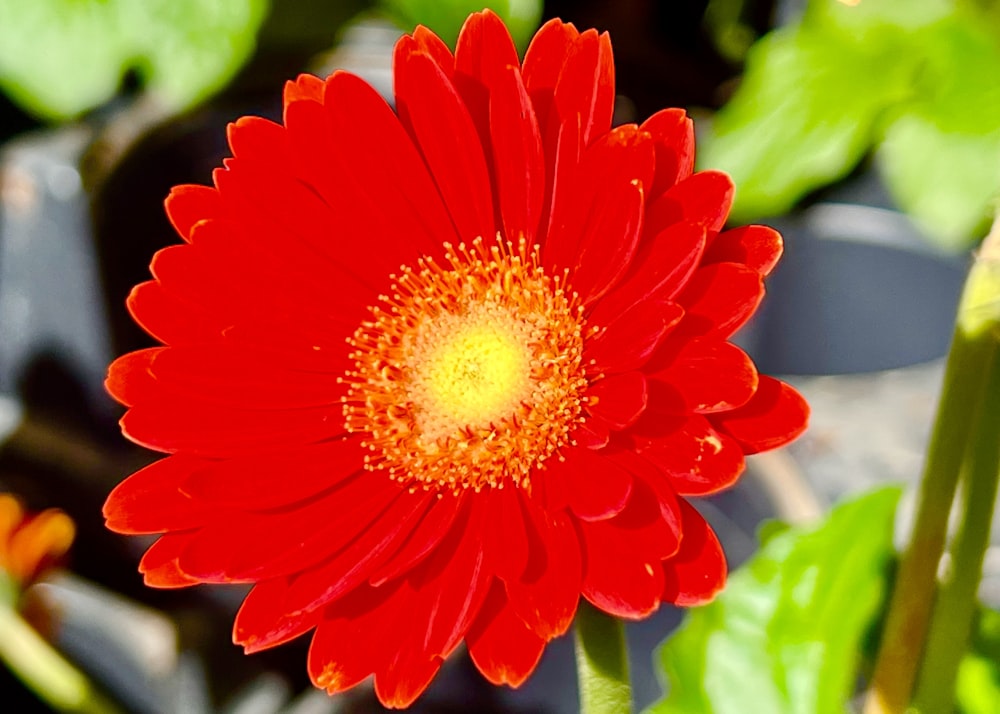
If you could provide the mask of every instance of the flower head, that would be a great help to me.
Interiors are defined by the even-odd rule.
[[[567,631],[581,595],[610,614],[642,619],[665,602],[687,605],[708,601],[723,585],[727,568],[717,538],[687,500],[732,486],[744,468],[744,454],[780,446],[803,431],[808,408],[790,386],[758,374],[750,358],[727,340],[754,313],[782,246],[777,232],[759,225],[722,232],[733,191],[725,174],[693,171],[693,126],[681,110],[664,110],[642,124],[611,128],[614,81],[609,37],[555,20],[541,28],[521,63],[502,21],[488,11],[470,16],[453,53],[425,27],[401,39],[394,50],[395,111],[364,82],[348,73],[300,77],[286,86],[283,124],[245,117],[229,127],[232,157],[214,174],[214,187],[180,186],[167,198],[167,211],[184,244],[160,250],[152,262],[154,280],[137,286],[127,303],[135,319],[164,345],[126,355],[112,364],[107,388],[130,409],[121,422],[126,436],[170,455],[128,478],[110,495],[105,510],[109,527],[123,533],[162,533],[139,565],[148,583],[159,588],[234,581],[254,584],[235,621],[234,639],[252,652],[313,632],[308,665],[314,684],[336,693],[374,674],[377,696],[391,707],[412,703],[463,639],[477,668],[492,682],[518,685],[532,672],[547,641]]]
[[[59,559],[66,554],[75,536],[75,527],[72,520],[64,513],[56,509],[49,509],[33,515],[26,513],[20,501],[10,494],[0,492],[0,570],[20,588],[26,587]]]

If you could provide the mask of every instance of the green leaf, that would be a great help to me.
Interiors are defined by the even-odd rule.
[[[223,85],[253,51],[255,34],[268,7],[268,0],[0,0],[0,88],[27,110],[49,120],[67,120],[102,104],[115,94],[127,69],[135,66],[153,89],[176,110],[187,107]]]
[[[680,630],[663,644],[658,656],[669,685],[668,695],[649,710],[653,714],[745,714],[750,711],[772,714],[842,714],[854,689],[856,668],[865,634],[876,621],[888,589],[888,570],[894,556],[892,540],[894,515],[901,490],[886,487],[835,508],[824,523],[813,529],[795,528],[774,536],[754,558],[733,574],[724,593],[712,604],[690,611]]]
[[[958,709],[961,714],[994,714],[1000,698],[1000,612],[993,610],[982,610],[980,615],[969,653],[963,660],[959,668],[956,697]]]
[[[520,51],[525,50],[542,17],[542,0],[499,0],[484,3],[484,0],[383,0],[383,5],[405,30],[410,31],[418,24],[426,26],[440,36],[453,49],[460,30],[469,15],[488,7],[503,19]]]
[[[1000,41],[970,16],[939,23],[921,33],[927,59],[920,76],[920,90],[916,98],[901,109],[899,116],[889,123],[877,155],[878,165],[895,200],[924,226],[929,237],[947,248],[963,248],[984,234],[1000,194],[1000,66]]]
[[[758,42],[749,53],[744,80],[728,104],[720,110],[699,147],[701,167],[721,169],[730,173],[738,187],[732,217],[737,222],[786,212],[806,193],[847,174],[872,145],[877,117],[888,107],[909,96],[917,59],[905,50],[906,37],[890,27],[883,27],[872,42],[855,43],[835,34],[824,34],[814,29],[799,27],[775,31]]]
[[[901,30],[909,32],[929,26],[950,15],[954,8],[953,0],[878,0],[874,2],[863,0],[853,3],[847,3],[840,0],[811,0],[807,3],[802,24],[830,34],[839,34],[856,42],[878,41],[878,37],[887,30]]]

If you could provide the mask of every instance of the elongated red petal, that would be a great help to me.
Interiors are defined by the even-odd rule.
[[[489,109],[497,199],[505,234],[508,240],[515,242],[522,236],[530,244],[535,244],[543,210],[545,191],[545,166],[539,126],[520,74],[516,67],[511,67],[499,75],[490,98]]]
[[[629,272],[609,293],[596,304],[589,318],[595,325],[607,324],[615,317],[644,299],[673,299],[678,293],[699,265],[705,245],[705,233],[701,227],[686,223],[679,223],[665,229],[641,244]]]
[[[616,430],[625,429],[636,421],[645,409],[648,397],[646,379],[641,372],[633,371],[610,376],[596,382],[588,392],[589,401],[587,409],[590,414],[597,417]]]
[[[801,434],[808,425],[809,406],[796,390],[784,382],[762,375],[758,388],[751,400],[738,409],[711,417],[713,422],[719,429],[739,442],[745,452],[751,454],[776,448],[785,445]]]
[[[221,216],[223,210],[219,194],[213,187],[187,184],[174,187],[165,201],[165,209],[172,225],[180,237],[186,241],[190,241],[191,232],[195,224],[200,221]]]
[[[534,669],[540,659],[546,641],[532,632],[516,614],[508,603],[503,587],[496,582],[467,637],[469,653],[478,670],[494,685],[506,684],[515,687],[523,683]]]
[[[690,281],[677,299],[686,311],[684,322],[680,329],[693,336],[712,334],[723,338],[728,337],[745,324],[753,314],[763,298],[764,290],[761,275],[756,271],[736,263],[719,263],[701,268],[694,273]]]
[[[395,90],[398,111],[425,160],[441,195],[448,207],[458,234],[462,240],[470,241],[477,237],[493,237],[496,231],[489,178],[483,149],[471,117],[454,85],[426,53],[401,54],[398,50],[394,60]],[[463,151],[455,153],[455,145],[463,146]]]
[[[749,401],[758,388],[758,373],[752,361],[739,347],[718,338],[705,337],[691,339],[671,346],[670,355],[662,354],[657,356],[657,371],[650,374],[652,400],[657,411],[679,414],[690,413],[710,413],[734,410]]]
[[[356,438],[341,438],[295,448],[290,447],[268,452],[239,455],[229,459],[205,460],[196,464],[185,464],[186,471],[178,482],[183,493],[208,507],[240,511],[267,510],[299,502],[339,486],[343,480],[362,470],[366,452]]]
[[[180,555],[190,543],[191,535],[190,531],[181,533],[169,533],[162,536],[147,550],[139,564],[139,572],[144,575],[144,583],[151,587],[171,589],[191,586],[200,582],[188,576],[180,570],[177,563]]]
[[[699,496],[714,493],[733,485],[745,468],[744,454],[738,442],[724,432],[716,431],[706,417],[693,415],[686,417],[656,417],[655,426],[651,425],[654,417],[649,420],[650,425],[644,429],[641,435],[636,437],[638,453],[664,471],[670,478],[671,484],[678,494],[685,496]]]
[[[653,136],[656,153],[656,176],[650,190],[650,199],[655,200],[667,190],[691,175],[694,167],[695,145],[694,124],[682,109],[663,109],[645,120],[640,128]]]
[[[609,374],[637,369],[646,362],[666,335],[679,323],[684,315],[683,309],[678,304],[656,300],[646,300],[636,304],[619,316],[601,332],[586,343],[584,357],[593,361],[598,369]]]
[[[566,632],[574,617],[581,592],[582,568],[580,544],[570,517],[563,513],[548,513],[529,499],[524,499],[525,509],[530,518],[529,533],[531,544],[527,569],[520,579],[512,580],[505,583],[511,607],[531,630],[547,641]]]
[[[652,229],[659,230],[673,223],[684,221],[703,226],[708,232],[719,231],[725,224],[734,194],[733,183],[727,174],[715,171],[704,171],[692,175],[669,189],[649,204],[647,220]]]
[[[706,522],[690,504],[680,501],[683,517],[683,536],[678,554],[663,563],[664,582],[663,593],[664,601],[687,607],[703,604],[713,599],[725,584],[727,573],[727,563],[718,538]]]
[[[550,460],[545,470],[539,474],[539,478],[546,480],[544,485],[552,508],[557,503],[566,503],[577,517],[586,520],[601,520],[610,518],[620,513],[627,503],[632,490],[632,479],[630,473],[609,459],[600,451],[583,448],[571,448],[562,450],[562,458]]]
[[[727,262],[740,263],[767,276],[776,265],[783,251],[783,242],[779,233],[773,229],[763,225],[751,225],[722,232],[715,237],[705,255],[705,264]]]
[[[159,460],[138,471],[119,484],[109,495],[103,509],[106,526],[112,531],[128,534],[150,534],[195,528],[213,519],[213,510],[205,504],[197,502],[181,490],[180,485],[192,471],[204,465],[205,461],[186,455],[179,454]]]
[[[233,643],[243,646],[246,653],[256,652],[287,642],[300,636],[312,629],[320,622],[321,613],[317,612],[290,611],[286,604],[286,598],[290,579],[284,576],[258,582],[244,600],[236,616],[233,631]]]

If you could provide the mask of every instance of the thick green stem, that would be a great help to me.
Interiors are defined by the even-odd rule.
[[[968,445],[996,439],[996,432],[989,434],[987,411],[995,408],[996,392],[991,392],[1000,323],[1000,221],[999,217],[967,279],[960,306],[955,335],[946,368],[944,385],[919,491],[916,517],[910,543],[900,562],[871,685],[864,709],[865,714],[904,714],[911,700],[917,672],[921,665],[937,588],[936,575],[945,544],[948,519],[959,475],[966,457],[974,458],[978,447]],[[962,576],[978,582],[980,571],[978,567]],[[975,542],[970,539],[965,547],[975,550]]]
[[[936,574],[944,549],[949,515],[969,434],[982,393],[981,366],[989,352],[981,340],[969,340],[962,332],[957,331],[949,354],[944,383],[918,496],[917,509],[910,543],[900,563],[890,603],[883,637],[864,710],[865,714],[904,714],[909,703],[926,635],[936,589]]]
[[[0,605],[0,658],[18,678],[54,711],[75,714],[116,714],[119,710],[109,702],[100,697],[87,678],[56,651],[10,607]]]
[[[576,657],[581,703],[580,714],[627,714],[632,711],[631,692],[623,622],[599,610],[582,600],[575,620],[576,638]]]
[[[942,586],[935,604],[923,662],[913,704],[918,711],[927,713],[951,711],[953,707],[957,671],[967,646],[972,625],[978,606],[977,592],[986,551],[989,546],[992,521],[1000,477],[1000,393],[1000,336],[994,336],[991,365],[986,376],[985,394],[993,396],[984,400],[969,447],[962,473],[962,511],[953,545],[950,572]]]

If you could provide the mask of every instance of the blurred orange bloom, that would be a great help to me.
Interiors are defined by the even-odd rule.
[[[75,535],[75,524],[65,513],[56,509],[48,509],[37,514],[27,514],[20,501],[10,494],[0,493],[0,570],[4,571],[17,583],[23,587],[35,579],[68,551]]]

